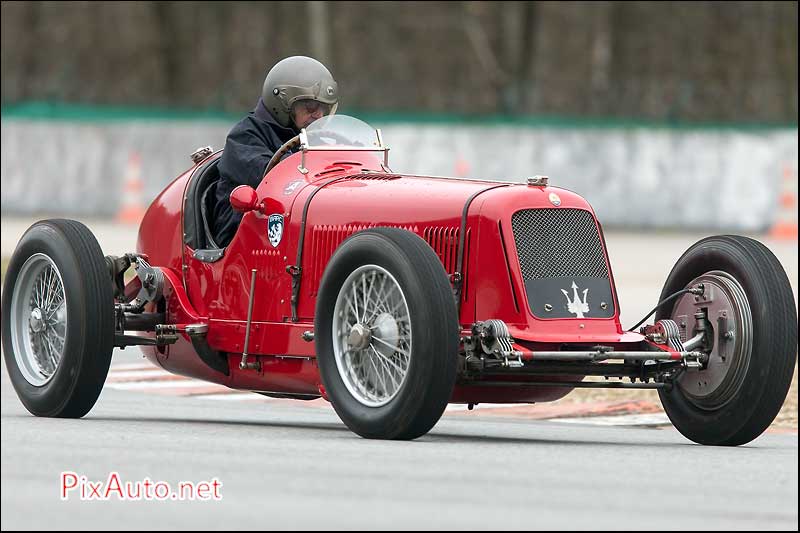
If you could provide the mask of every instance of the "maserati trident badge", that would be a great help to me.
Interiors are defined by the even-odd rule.
[[[269,216],[268,221],[268,234],[269,240],[273,247],[277,247],[282,239],[284,224],[284,215],[274,214]]]
[[[584,313],[589,313],[589,307],[587,297],[588,289],[583,289],[583,300],[582,302],[578,294],[578,287],[573,280],[572,286],[574,297],[571,301],[567,291],[563,289],[560,290],[566,297],[568,306],[567,307],[569,312],[575,314],[578,319],[584,318]]]

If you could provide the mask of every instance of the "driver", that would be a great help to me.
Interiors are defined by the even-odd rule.
[[[228,135],[218,167],[220,178],[216,188],[216,198],[213,215],[213,234],[218,247],[226,247],[233,237],[243,216],[231,208],[229,197],[234,188],[241,185],[249,185],[255,189],[262,180],[266,166],[276,151],[312,122],[326,115],[334,113],[338,103],[338,85],[324,65],[313,58],[302,56],[292,56],[279,61],[268,73],[264,82],[261,96],[254,110],[233,127]]]

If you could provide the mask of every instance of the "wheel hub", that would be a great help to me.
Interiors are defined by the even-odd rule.
[[[753,319],[745,293],[740,284],[728,274],[718,271],[711,271],[693,280],[690,285],[704,284],[705,290],[703,295],[686,295],[676,303],[672,317],[684,331],[681,336],[692,337],[696,332],[687,329],[691,317],[698,311],[702,311],[707,317],[711,332],[711,348],[707,364],[704,369],[688,370],[678,379],[678,384],[686,395],[699,407],[714,408],[721,406],[734,396],[749,365],[752,342]]]
[[[359,323],[352,326],[348,339],[348,343],[354,350],[364,350],[371,344],[372,336],[370,329],[366,326],[360,323]]]
[[[408,304],[398,282],[390,272],[378,265],[363,265],[351,273],[344,281],[337,297],[333,315],[332,333],[334,341],[334,355],[339,374],[345,386],[354,399],[364,406],[375,408],[388,404],[400,391],[410,369],[412,340],[410,314]]]
[[[384,342],[377,343],[376,349],[386,357],[391,357],[397,347],[398,342],[399,330],[396,320],[388,313],[384,312],[378,316],[372,329],[372,333],[374,337]]]
[[[42,332],[45,328],[45,323],[43,319],[43,313],[38,307],[33,309],[31,313],[29,322],[31,328],[34,333],[38,333]]]

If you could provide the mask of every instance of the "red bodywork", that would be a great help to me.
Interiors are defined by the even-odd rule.
[[[209,367],[199,357],[185,332],[174,345],[142,348],[147,357],[170,372],[226,385],[231,388],[294,395],[323,395],[313,342],[303,340],[303,332],[313,331],[316,297],[325,266],[338,245],[352,233],[375,226],[394,226],[412,231],[427,241],[439,255],[448,274],[463,272],[460,321],[466,335],[474,322],[497,318],[508,324],[511,335],[527,349],[556,349],[560,343],[604,344],[620,348],[644,343],[642,335],[624,332],[619,321],[619,308],[612,279],[615,314],[610,318],[539,319],[533,316],[525,302],[525,290],[511,228],[511,215],[519,209],[540,208],[558,209],[575,208],[594,212],[581,196],[563,189],[494,182],[395,175],[380,170],[380,161],[373,152],[307,152],[306,158],[307,175],[299,172],[300,154],[291,155],[274,168],[256,189],[265,209],[247,213],[223,258],[213,263],[198,261],[183,240],[183,200],[196,165],[178,177],[153,202],[141,223],[137,250],[165,272],[168,324],[208,324],[208,346],[228,355],[229,377]],[[546,402],[564,396],[571,388],[537,387],[471,387],[460,383],[454,391],[452,402]],[[252,269],[257,269],[249,356],[261,363],[261,370],[240,370]],[[302,271],[296,321],[292,320],[292,278],[286,268],[295,264],[303,230]],[[284,215],[284,235],[277,248],[270,245],[266,220],[271,213]],[[467,213],[463,271],[456,265],[462,212],[472,197]],[[556,208],[548,197],[555,192],[562,202]],[[301,224],[307,206],[305,229]]]

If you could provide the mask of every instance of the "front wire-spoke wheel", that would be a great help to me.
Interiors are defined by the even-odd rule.
[[[322,383],[337,414],[352,431],[366,438],[413,440],[428,432],[440,418],[452,394],[456,377],[459,336],[460,331],[452,289],[443,265],[431,247],[420,237],[408,231],[395,228],[375,228],[355,234],[341,244],[326,267],[317,298],[315,324],[317,357]]]
[[[346,387],[356,400],[368,407],[380,407],[390,402],[398,393],[407,376],[411,359],[412,331],[408,304],[401,288],[392,274],[378,265],[365,265],[354,271],[345,281],[338,295],[334,312],[333,327],[334,351],[338,370]]]

